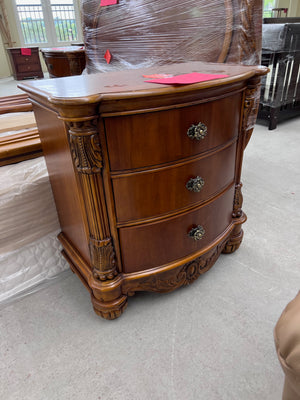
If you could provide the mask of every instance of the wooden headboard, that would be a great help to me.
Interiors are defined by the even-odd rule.
[[[262,0],[172,0],[169,4],[165,1],[157,0],[118,0],[118,4],[105,7],[100,7],[100,0],[82,0],[82,16],[88,73],[103,72],[118,69],[136,68],[145,65],[157,65],[175,62],[200,61],[239,63],[254,65],[260,64],[261,54]],[[0,138],[0,165],[19,161],[38,156],[42,154],[37,128],[6,137]],[[3,98],[0,102],[0,112],[24,111],[31,108],[26,95]],[[108,65],[103,56],[108,49],[113,57]]]
[[[174,0],[170,2],[155,0],[119,0],[118,4],[102,7],[99,0],[82,0],[83,25],[87,62],[87,71],[91,73],[99,71],[103,72],[114,69],[127,69],[147,65],[157,65],[175,62],[197,61],[226,62],[233,62],[247,64],[259,64],[261,47],[262,0]],[[109,65],[104,57],[108,49],[112,57]]]

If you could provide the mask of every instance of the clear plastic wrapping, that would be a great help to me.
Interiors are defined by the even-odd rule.
[[[37,240],[11,252],[0,254],[0,307],[12,301],[26,296],[43,288],[53,282],[63,278],[62,272],[68,271],[68,266],[66,261],[61,254],[61,247],[57,239],[58,231],[52,232]]]
[[[287,27],[285,24],[265,24],[262,28],[262,49],[265,50],[277,51],[284,50],[285,46],[285,42]]]
[[[99,0],[83,0],[82,4],[83,26],[88,73],[103,72],[119,69],[130,69],[177,62],[197,61],[224,62],[238,62],[246,64],[258,64],[260,60],[261,40],[261,1],[255,0],[209,0],[192,0],[165,2],[157,0],[119,0],[117,4],[103,7]]]
[[[59,229],[59,224],[50,184],[44,159],[44,157],[2,167],[0,173],[0,218],[1,222],[0,233],[0,252],[1,254],[13,251],[46,235]]]
[[[67,263],[60,254],[61,247],[56,237],[60,228],[44,158],[42,157],[11,165],[0,167],[0,218],[1,222],[0,229],[0,303],[6,301],[11,298],[54,276],[67,268]]]

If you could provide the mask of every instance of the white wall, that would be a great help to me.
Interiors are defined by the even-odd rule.
[[[13,46],[19,46],[20,44],[19,35],[17,30],[12,2],[13,0],[4,0],[4,4],[6,9],[9,26],[12,39],[13,43]],[[11,68],[9,60],[6,52],[7,42],[6,44],[0,35],[0,78],[7,77],[11,75]]]
[[[7,53],[1,36],[0,39],[0,78],[4,78],[9,76],[11,75],[11,71],[10,66],[8,60]]]
[[[299,16],[298,12],[299,0],[290,0],[288,15],[288,17],[295,17]]]
[[[278,8],[288,8],[288,17],[300,17],[300,1],[298,0],[278,0],[277,5]]]

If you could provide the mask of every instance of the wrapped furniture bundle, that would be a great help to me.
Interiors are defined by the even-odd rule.
[[[99,0],[84,0],[82,4],[84,39],[86,52],[88,73],[109,71],[115,69],[128,69],[179,62],[196,61],[223,62],[235,62],[251,65],[260,64],[262,4],[260,0],[190,0],[166,2],[149,0],[119,0],[116,4],[104,7]]]

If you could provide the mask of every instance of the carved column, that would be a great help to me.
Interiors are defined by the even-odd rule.
[[[97,280],[104,281],[113,279],[117,274],[117,268],[114,248],[110,235],[110,231],[102,179],[102,175],[103,161],[99,139],[98,130],[98,116],[84,118],[70,119],[63,118],[68,128],[70,148],[74,166],[77,171],[85,209],[89,233],[89,246],[93,277]]]
[[[247,146],[252,134],[256,120],[260,99],[260,92],[261,84],[260,86],[261,77],[253,77],[249,82],[245,94],[244,109],[243,113],[242,130],[242,134],[244,139],[243,144],[243,150]]]
[[[239,167],[237,171],[234,200],[232,216],[234,224],[236,224],[229,239],[224,248],[223,253],[232,253],[238,249],[243,239],[243,231],[241,227],[246,220],[246,216],[242,210],[243,197],[242,194],[242,183],[240,182],[241,174],[241,168],[244,150],[250,139],[253,131],[258,109],[260,96],[260,77],[254,77],[249,81],[245,92],[242,119],[242,125],[240,137],[239,152],[240,152],[239,163]]]

